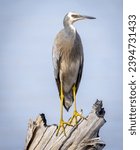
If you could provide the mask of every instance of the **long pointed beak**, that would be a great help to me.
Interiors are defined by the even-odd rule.
[[[84,16],[80,15],[81,18],[84,19],[97,19],[94,17],[88,16]]]

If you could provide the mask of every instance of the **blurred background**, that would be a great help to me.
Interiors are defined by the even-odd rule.
[[[91,110],[92,105],[95,103],[96,99],[102,100],[106,111],[105,117],[107,121],[100,131],[100,135],[106,144],[105,150],[122,150],[122,92],[122,16],[123,18],[122,10],[123,0],[108,0],[104,1],[100,0],[73,0],[69,1],[63,0],[56,1],[52,0],[0,0],[0,150],[22,150],[24,147],[27,130],[27,125],[30,118],[34,119],[41,113],[45,113],[48,124],[59,123],[59,113],[60,109],[58,93],[54,78],[52,62],[52,47],[55,36],[63,27],[63,18],[66,13],[70,11],[78,12],[84,15],[88,15],[98,18],[95,20],[78,21],[75,25],[81,37],[83,43],[85,59],[84,65],[83,76],[77,96],[77,103],[79,112],[82,108],[85,117]],[[66,121],[72,114],[73,108],[72,106],[69,113],[64,112],[64,117]]]

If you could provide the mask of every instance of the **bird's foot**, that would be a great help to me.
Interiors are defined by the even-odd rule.
[[[65,136],[66,136],[65,127],[65,125],[72,126],[70,123],[66,122],[65,122],[61,119],[58,126],[56,136],[58,135],[61,128],[62,128],[62,133],[63,131]]]
[[[82,119],[87,119],[81,115],[83,114],[78,113],[80,112],[74,111],[73,114],[74,115],[70,118],[69,123],[72,124],[77,125],[79,121],[82,117]],[[78,116],[80,118],[78,121]],[[74,119],[74,123],[73,121]]]

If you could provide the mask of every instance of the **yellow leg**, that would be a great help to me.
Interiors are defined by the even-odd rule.
[[[64,125],[67,125],[71,126],[71,124],[70,123],[64,122],[63,117],[63,103],[64,97],[62,84],[61,82],[60,89],[60,120],[57,131],[56,135],[58,135],[59,132],[62,127],[62,131],[63,131],[65,136],[66,136],[65,129]]]
[[[79,123],[77,121],[77,119],[78,115],[79,117],[84,119],[84,118],[81,114],[77,112],[76,103],[76,86],[74,85],[72,89],[73,93],[74,103],[74,108],[73,115],[70,120],[69,122],[72,123],[75,118],[75,124]]]

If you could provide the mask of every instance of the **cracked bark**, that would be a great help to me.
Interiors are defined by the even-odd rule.
[[[86,118],[87,119],[78,119],[78,125],[72,127],[67,125],[65,129],[67,137],[61,131],[58,136],[56,136],[57,126],[58,125],[47,125],[46,119],[44,114],[40,114],[36,119],[35,121],[29,120],[28,127],[27,135],[25,145],[25,150],[101,150],[104,148],[105,144],[101,139],[99,136],[99,131],[100,129],[104,124],[106,122],[104,118],[105,112],[103,107],[102,106],[102,101],[97,100],[94,105],[93,104],[92,110]]]

